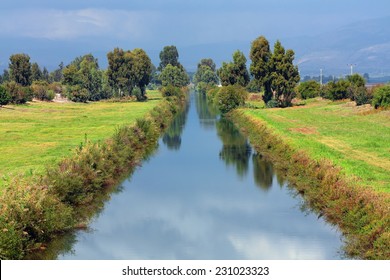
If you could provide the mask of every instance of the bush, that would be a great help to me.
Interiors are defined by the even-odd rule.
[[[222,114],[228,113],[230,111],[244,105],[248,94],[244,88],[240,86],[233,85],[229,85],[229,86],[222,87],[219,91],[217,97],[216,95],[217,101],[217,105]]]
[[[298,97],[299,97],[302,99],[307,99],[316,97],[320,95],[320,84],[317,82],[313,80],[308,80],[310,81],[306,81],[299,84],[297,88]]]
[[[46,101],[51,101],[54,99],[55,95],[54,91],[50,89],[49,88],[48,83],[44,81],[34,81],[32,85],[31,84],[31,89],[35,98],[39,100]]]
[[[386,86],[379,87],[374,90],[372,104],[376,109],[380,107],[385,108],[390,108],[390,85],[384,85]]]
[[[348,90],[348,92],[349,96],[352,101],[355,101],[358,106],[371,103],[372,99],[372,94],[368,91],[367,91],[366,87],[362,86],[355,86],[351,85]]]
[[[74,102],[81,102],[85,103],[89,100],[90,96],[90,94],[88,90],[77,85],[75,86],[68,86],[66,92],[67,90],[67,95],[68,99]]]
[[[44,242],[50,239],[50,236],[55,233],[67,230],[73,226],[73,212],[69,207],[63,204],[54,196],[48,194],[47,188],[28,185],[16,181],[15,184],[6,189],[0,197],[0,227],[2,231],[0,238],[0,258],[11,259],[18,259],[24,256],[23,249],[34,247],[35,243]]]
[[[348,88],[350,87],[350,83],[348,81],[344,80],[340,80],[336,82],[329,82],[326,86],[324,92],[324,96],[322,97],[335,101],[335,100],[339,100],[346,99],[348,96]]]
[[[183,96],[183,93],[179,87],[176,87],[172,85],[168,85],[166,86],[161,88],[161,92],[163,97],[168,97],[172,96],[181,97]]]
[[[11,97],[4,87],[0,85],[0,107],[4,105],[6,105],[11,101]]]
[[[32,100],[33,95],[31,90],[30,87],[24,87],[20,85],[13,81],[10,82],[6,83],[5,83],[4,87],[8,93],[11,98],[10,103],[17,104],[23,104],[27,102]]]
[[[272,98],[274,99],[269,100],[266,105],[267,108],[274,108],[279,107],[279,103],[276,99]]]

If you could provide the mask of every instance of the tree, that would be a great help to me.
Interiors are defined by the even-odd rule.
[[[33,63],[31,66],[31,82],[36,81],[43,80],[43,74],[38,64],[39,63]]]
[[[215,72],[216,70],[216,65],[212,59],[210,58],[203,58],[205,59],[200,59],[202,60],[198,63],[197,67],[198,69],[202,67],[203,66],[207,67],[211,69],[211,71]]]
[[[180,67],[182,67],[178,60],[179,59],[179,55],[176,46],[171,45],[173,46],[165,46],[162,51],[161,51],[159,56],[160,58],[160,64],[158,68],[159,71],[161,71],[169,64],[173,66]]]
[[[160,80],[162,81],[162,85],[165,86],[171,85],[177,87],[183,87],[188,85],[189,83],[189,78],[186,72],[178,66],[174,66],[170,64],[168,64],[162,71],[160,75]]]
[[[153,66],[151,60],[144,50],[140,49],[135,49],[132,51],[127,51],[117,48],[107,54],[109,65],[107,72],[108,80],[110,85],[115,91],[119,93],[119,96],[126,95],[135,95],[139,101],[146,100],[146,87],[149,83],[152,76]]]
[[[4,69],[3,73],[4,74],[0,76],[1,80],[0,79],[0,84],[3,83],[8,82],[10,79],[9,71],[6,69]]]
[[[216,73],[216,66],[212,59],[202,59],[198,65],[197,70],[194,76],[194,82],[196,86],[197,91],[201,93],[206,93],[206,91],[210,88],[214,86],[218,83],[218,77]]]
[[[64,64],[65,63],[61,62],[58,67],[60,67],[50,73],[50,82],[61,82],[61,81],[63,77],[63,72]]]
[[[279,107],[284,107],[291,106],[291,101],[295,95],[294,89],[300,79],[299,74],[298,67],[293,65],[294,55],[295,57],[294,51],[290,50],[285,51],[284,47],[281,45],[280,41],[277,41],[274,46],[274,51],[269,61],[269,64],[271,88],[274,98],[278,103]]]
[[[4,87],[1,84],[0,86],[0,107],[1,107],[8,104],[11,100],[11,97]]]
[[[223,86],[232,85],[236,84],[244,87],[248,84],[250,79],[248,71],[246,67],[246,60],[245,56],[242,52],[237,50],[237,51],[233,53],[233,62],[223,63],[221,68],[217,72],[218,75]]]
[[[138,101],[142,101],[146,99],[146,86],[150,83],[153,67],[151,60],[144,50],[140,49],[134,49],[132,52],[134,56],[132,71],[134,84],[140,89],[140,94],[136,95]]]
[[[354,74],[352,75],[347,77],[347,81],[349,82],[348,93],[348,97],[353,101],[355,101],[358,106],[361,105],[370,103],[372,99],[372,97],[368,92],[365,86],[366,82],[365,78],[358,74]]]
[[[237,83],[239,85],[244,87],[247,86],[250,80],[249,73],[247,69],[246,64],[247,60],[245,56],[242,52],[238,50],[233,53],[233,59],[234,73],[236,77]]]
[[[245,104],[245,101],[247,97],[247,93],[243,87],[236,85],[229,85],[227,86],[223,86],[219,91],[214,101],[217,105],[219,110],[224,114],[236,108]]]
[[[42,78],[44,81],[49,82],[50,76],[49,77],[49,72],[46,67],[44,67],[42,73]]]
[[[269,61],[271,57],[271,53],[269,43],[267,39],[263,36],[260,36],[252,42],[250,52],[251,65],[250,66],[250,72],[253,77],[258,83],[258,84],[263,86],[264,90],[263,98],[265,103],[266,103],[272,99],[271,81],[269,65]]]
[[[10,76],[11,80],[23,86],[27,86],[31,84],[31,67],[30,58],[28,55],[24,54],[15,54],[10,56],[10,62],[9,66],[10,72]]]
[[[98,60],[94,58],[92,54],[87,54],[72,61],[68,66],[63,69],[63,83],[68,86],[68,94],[70,99],[72,99],[72,94],[76,91],[73,87],[77,86],[79,88],[83,91],[83,103],[84,101],[84,96],[88,96],[86,100],[96,101],[101,99],[100,95],[102,87],[102,73],[99,69]],[[75,99],[79,102],[79,97]]]
[[[107,56],[109,65],[107,70],[108,80],[111,87],[117,92],[120,97],[124,95],[131,95],[133,88],[133,83],[131,74],[132,70],[133,60],[133,54],[129,51],[124,51],[123,49],[115,48],[113,51],[108,53]]]

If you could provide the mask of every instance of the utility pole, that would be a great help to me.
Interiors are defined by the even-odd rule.
[[[324,69],[320,69],[320,84],[322,87],[323,82],[322,78],[323,70]]]
[[[352,77],[353,73],[353,67],[357,65],[355,64],[349,64],[350,68],[350,74]]]

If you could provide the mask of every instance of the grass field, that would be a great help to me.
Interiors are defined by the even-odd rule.
[[[306,106],[295,107],[283,109],[245,110],[247,114],[263,120],[277,133],[283,136],[293,147],[307,151],[310,156],[315,159],[329,159],[335,164],[341,167],[347,176],[358,176],[357,183],[366,186],[370,186],[381,191],[390,192],[390,111],[370,112],[365,113],[357,107],[351,107],[345,102],[332,102],[324,100],[310,100]]]
[[[131,124],[138,118],[143,116],[161,101],[161,95],[156,91],[148,91],[149,102],[98,102],[86,104],[75,103],[31,102],[26,105],[14,106],[10,105],[0,109],[0,186],[4,185],[6,181],[16,175],[28,176],[34,174],[42,174],[47,165],[57,162],[62,158],[68,155],[86,139],[93,142],[105,139],[111,136],[117,127],[126,124]]]

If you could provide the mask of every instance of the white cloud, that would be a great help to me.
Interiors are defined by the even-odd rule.
[[[146,11],[136,12],[128,11],[97,9],[88,9],[64,11],[62,10],[44,10],[5,11],[0,12],[0,34],[16,37],[42,38],[56,40],[62,40],[75,39],[83,37],[119,37],[130,36],[134,38],[139,38],[148,36],[144,29],[149,25],[153,23],[154,19],[158,18],[158,13]]]

